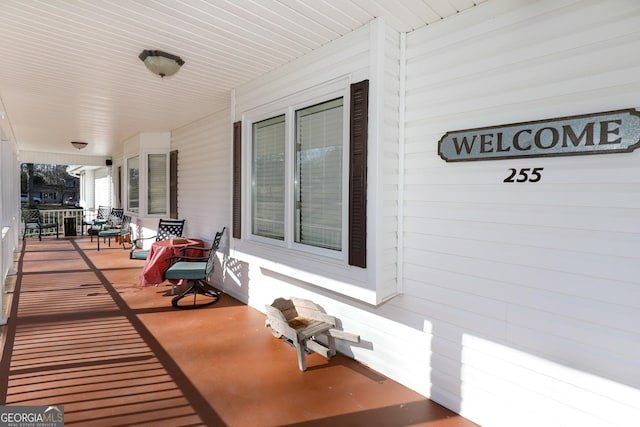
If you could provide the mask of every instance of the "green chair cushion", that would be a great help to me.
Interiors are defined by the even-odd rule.
[[[137,250],[131,253],[131,258],[134,259],[141,260],[145,260],[148,258],[149,250]]]
[[[172,279],[185,279],[190,280],[205,279],[204,275],[206,274],[206,270],[207,262],[177,262],[170,267],[165,273],[165,279],[171,280]]]
[[[109,229],[107,230],[99,231],[98,236],[103,237],[113,237],[122,235],[123,233],[121,229]]]
[[[43,223],[39,224],[35,223],[29,223],[25,225],[25,229],[36,230],[40,228],[53,228],[57,226],[57,224],[55,223]]]

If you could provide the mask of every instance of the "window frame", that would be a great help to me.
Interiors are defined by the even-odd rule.
[[[349,145],[349,109],[344,107],[348,104],[349,98],[343,95],[338,97],[328,98],[318,102],[308,103],[301,103],[300,105],[292,107],[292,113],[294,144],[292,145],[293,177],[291,181],[293,186],[292,203],[292,219],[291,230],[293,242],[291,246],[301,251],[305,251],[334,258],[338,258],[346,260],[346,253],[348,242],[348,200],[349,194],[348,190],[349,186],[348,181]],[[318,105],[330,102],[336,99],[342,99],[342,127],[341,192],[341,238],[340,249],[331,249],[304,243],[296,242],[296,221],[294,217],[296,210],[295,205],[297,202],[297,190],[295,182],[297,178],[297,168],[298,166],[296,157],[297,133],[296,125],[297,123],[297,112]]]
[[[265,119],[252,122],[250,134],[251,138],[250,144],[251,148],[251,168],[250,172],[251,180],[251,202],[249,206],[251,210],[250,215],[251,220],[250,225],[251,235],[257,237],[267,239],[264,241],[269,242],[273,240],[278,241],[285,241],[287,233],[286,224],[287,196],[286,197],[287,187],[287,150],[288,139],[287,132],[287,115],[284,113]],[[278,125],[281,117],[284,130],[284,141],[282,141],[284,148],[284,157],[283,161],[285,166],[283,188],[283,210],[282,214],[283,228],[283,237],[279,238],[274,236],[270,236],[256,232],[256,215],[255,210],[257,205],[256,200],[257,183],[256,182],[256,161],[255,157],[256,149],[255,133],[256,125],[267,122],[274,122]]]
[[[138,152],[132,153],[126,157],[126,211],[134,216],[141,217],[160,218],[169,216],[170,209],[170,181],[169,177],[170,173],[170,151],[163,149],[145,149]],[[150,177],[149,170],[149,156],[154,155],[164,155],[165,157],[165,203],[165,208],[163,213],[149,213],[149,181]],[[138,208],[131,209],[130,189],[131,181],[130,182],[129,164],[131,160],[138,158]]]
[[[348,260],[349,176],[349,122],[350,88],[348,80],[341,80],[289,96],[247,112],[242,117],[243,128],[242,133],[244,157],[243,163],[246,176],[242,200],[244,204],[242,222],[248,226],[242,228],[242,237],[249,241],[299,253],[317,256],[321,259],[335,260],[346,267]],[[295,112],[342,97],[342,173],[341,246],[340,250],[331,249],[295,242],[295,197],[296,113]],[[254,234],[252,229],[253,213],[253,124],[279,116],[285,115],[285,189],[284,240],[273,239]]]
[[[141,211],[141,188],[140,184],[141,180],[141,157],[139,153],[135,154],[126,158],[126,210],[131,213],[138,215]],[[137,207],[132,209],[131,202],[132,200],[131,195],[131,169],[138,169],[137,184]],[[134,159],[137,161],[137,168],[132,168],[130,164],[132,163]]]
[[[146,184],[147,184],[146,189],[145,200],[146,204],[145,208],[146,216],[151,217],[167,217],[169,214],[169,176],[170,172],[169,165],[170,164],[169,159],[170,155],[168,151],[162,150],[146,150],[144,156],[145,160]],[[164,209],[162,212],[154,213],[149,212],[151,205],[151,180],[152,176],[150,168],[151,162],[151,156],[164,156]]]

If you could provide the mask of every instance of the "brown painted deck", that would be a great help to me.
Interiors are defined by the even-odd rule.
[[[28,239],[18,259],[18,273],[8,286],[16,291],[7,295],[11,301],[8,325],[3,327],[2,356],[0,367],[0,402],[9,405],[64,405],[65,425],[92,426],[393,426],[467,427],[474,424],[393,381],[340,354],[328,361],[315,353],[307,357],[308,371],[299,372],[295,350],[274,338],[264,326],[265,315],[226,295],[214,306],[184,311],[171,308],[169,286],[141,288],[137,285],[143,262],[128,259],[128,253],[114,245],[97,253],[95,241],[79,238]]]

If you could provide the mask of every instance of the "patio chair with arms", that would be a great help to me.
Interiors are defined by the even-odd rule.
[[[226,226],[222,231],[216,233],[210,248],[206,248],[191,246],[183,248],[185,254],[187,250],[195,250],[202,251],[203,256],[199,257],[178,256],[170,257],[172,262],[175,261],[164,274],[165,280],[183,280],[192,285],[186,290],[172,298],[172,306],[176,308],[195,308],[216,303],[219,299],[219,293],[214,290],[208,283],[208,279],[214,268],[215,254],[219,246],[221,238],[225,230]],[[190,294],[193,294],[193,303],[189,305],[179,305],[180,300]],[[204,303],[198,304],[196,300],[198,293],[206,298]]]
[[[157,233],[155,236],[143,237],[139,237],[133,240],[130,255],[130,259],[146,260],[149,254],[149,250],[143,250],[138,247],[138,243],[148,239],[154,239],[157,241],[167,240],[178,237],[182,237],[185,220],[171,219],[160,219],[158,226]]]
[[[38,237],[41,242],[42,238],[42,230],[47,229],[56,228],[56,238],[59,238],[59,226],[58,221],[56,217],[54,222],[46,223],[43,219],[41,211],[38,209],[34,209],[26,208],[22,210],[22,216],[24,223],[23,241],[25,239],[27,231],[32,230],[38,230]]]
[[[100,233],[98,232],[110,229],[119,228],[122,222],[124,213],[124,208],[111,208],[110,212],[106,219],[98,223],[93,227],[95,235]],[[93,236],[92,234],[91,241],[92,241]]]
[[[93,228],[100,226],[106,222],[108,218],[108,215],[111,209],[109,206],[99,206],[96,212],[95,218],[91,219],[87,218],[83,213],[82,228],[82,233],[84,236],[84,227],[87,226],[87,232],[92,238],[94,233],[96,235],[99,230]]]
[[[124,250],[128,248],[125,247],[125,237],[130,236],[130,230],[131,216],[127,215],[122,216],[122,221],[118,228],[112,228],[104,229],[98,232],[98,252],[100,249],[100,238],[108,239],[109,245],[110,246],[112,236],[113,237],[119,237]]]

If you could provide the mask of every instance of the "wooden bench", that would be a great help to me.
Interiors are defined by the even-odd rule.
[[[265,306],[267,317],[265,324],[276,338],[283,338],[297,349],[299,370],[306,371],[306,353],[313,351],[329,359],[336,354],[335,343],[336,338],[359,343],[359,336],[335,329],[336,323],[336,318],[325,313],[312,301],[298,298],[285,299],[277,298],[272,304]],[[323,336],[326,343],[321,342],[316,338]]]

